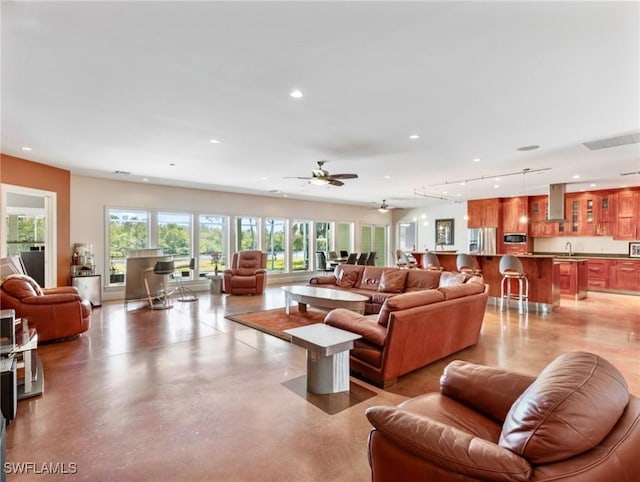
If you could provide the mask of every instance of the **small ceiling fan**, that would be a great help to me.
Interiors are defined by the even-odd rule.
[[[389,206],[386,201],[384,199],[379,207],[373,207],[369,209],[377,209],[379,212],[384,213],[385,213],[392,209],[395,209],[395,207]]]
[[[345,184],[340,180],[347,179],[354,179],[358,178],[358,174],[350,173],[330,174],[323,166],[327,161],[321,160],[323,161],[317,161],[318,168],[312,170],[312,177],[302,177],[298,176],[290,177],[284,177],[291,179],[300,179],[309,180],[310,183],[317,185],[325,185],[342,186]]]

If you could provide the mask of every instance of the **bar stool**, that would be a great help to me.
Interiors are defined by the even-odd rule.
[[[424,256],[424,266],[427,270],[438,271],[442,271],[443,269],[440,264],[438,256],[432,252],[426,252]]]
[[[146,290],[148,302],[148,308],[154,310],[173,308],[170,298],[171,293],[167,291],[167,287],[166,280],[175,270],[174,260],[169,261],[157,261],[153,268],[146,269],[144,276],[144,282]],[[149,282],[151,277],[157,277],[160,276],[161,288],[153,292]]]
[[[468,254],[461,253],[457,255],[456,263],[457,269],[460,273],[477,275],[481,274],[481,270],[477,266],[476,262],[474,258]]]
[[[528,312],[528,303],[529,285],[527,276],[523,269],[522,263],[516,256],[510,255],[506,255],[501,258],[499,265],[499,270],[502,275],[501,286],[500,310],[502,311],[505,298],[508,310],[510,299],[517,299],[519,303],[519,313],[523,314],[526,309]],[[517,295],[511,293],[511,280],[518,279],[518,291]],[[506,286],[506,294],[505,291],[505,284]]]

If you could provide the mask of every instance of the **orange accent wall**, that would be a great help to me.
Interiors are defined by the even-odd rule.
[[[54,192],[57,194],[57,286],[64,286],[69,284],[69,272],[71,261],[70,223],[70,171],[49,166],[16,157],[0,154],[0,183],[8,184]]]

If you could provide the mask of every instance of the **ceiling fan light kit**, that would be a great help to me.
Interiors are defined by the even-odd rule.
[[[321,160],[323,161],[317,161],[318,168],[312,170],[312,177],[302,177],[298,176],[294,177],[284,177],[288,178],[308,180],[310,184],[319,185],[330,185],[339,187],[345,185],[340,179],[354,179],[358,178],[358,175],[354,173],[349,173],[331,174],[322,167],[327,161]]]

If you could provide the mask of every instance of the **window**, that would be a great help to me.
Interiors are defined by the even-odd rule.
[[[126,255],[128,249],[139,249],[149,247],[149,213],[145,211],[128,210],[108,209],[109,225],[109,238],[108,242],[109,250],[110,283],[120,283],[124,282]]]
[[[260,245],[259,241],[258,218],[238,217],[236,219],[236,251],[249,250],[255,250],[259,249]]]
[[[335,248],[338,252],[342,251],[351,252],[353,249],[353,223],[348,223],[340,222],[336,224]]]
[[[267,252],[267,270],[270,272],[285,272],[286,268],[286,248],[287,244],[286,231],[286,220],[282,219],[264,219],[264,226],[265,251]]]
[[[292,227],[292,271],[306,271],[310,269],[309,258],[310,260],[310,222],[306,221],[294,221]]]
[[[333,240],[331,237],[331,223],[323,221],[317,221],[315,225],[316,229],[316,251],[322,251],[326,253],[330,250],[333,250]]]
[[[22,212],[18,214],[12,214],[13,208],[7,208],[8,213],[6,217],[7,249],[7,255],[14,255],[18,254],[22,251],[28,251],[32,249],[39,249],[44,247],[45,233],[45,214],[26,213]],[[15,211],[26,211],[28,210],[19,208]]]
[[[219,272],[227,268],[228,239],[228,217],[216,215],[199,215],[199,260],[198,265],[200,276],[204,276],[208,273],[216,272],[216,265]]]
[[[190,276],[189,267],[192,256],[192,242],[191,215],[180,213],[158,213],[157,228],[158,226],[158,241],[157,246],[163,249],[163,254],[173,256],[175,266],[177,271],[183,271],[183,278],[186,274]]]

